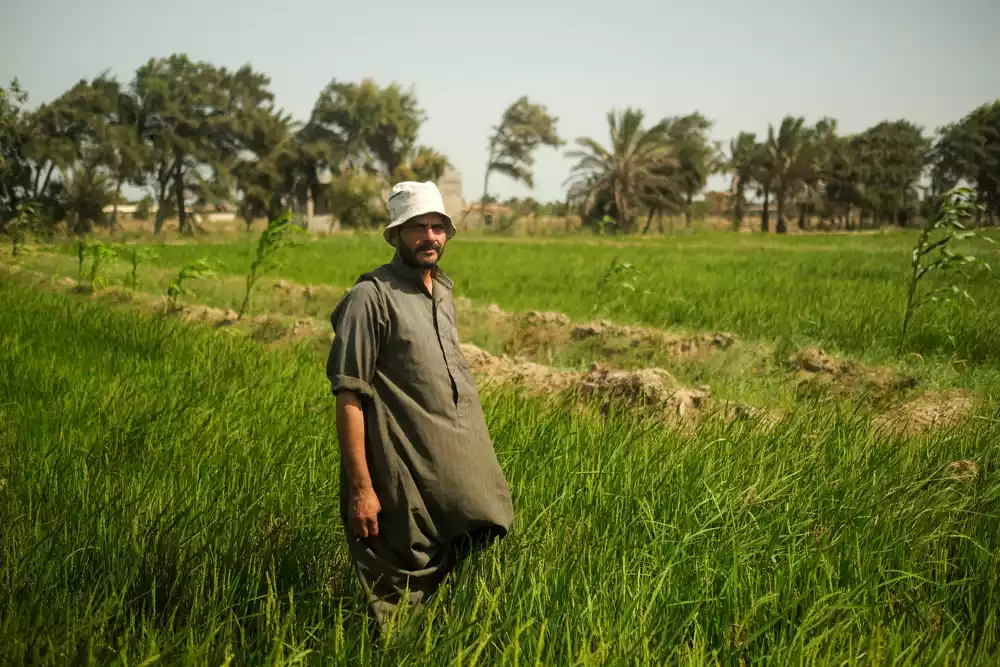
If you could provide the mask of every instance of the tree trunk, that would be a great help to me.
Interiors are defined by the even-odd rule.
[[[46,175],[40,189],[38,189],[37,182],[36,178],[36,191],[34,197],[36,199],[40,197],[42,193],[46,191],[50,182],[53,173],[55,168],[55,164],[51,163],[46,173]]]
[[[176,159],[174,174],[174,179],[175,195],[178,219],[178,231],[182,234],[186,233],[187,221],[184,198],[184,185],[182,167],[182,156],[178,155]]]
[[[685,222],[687,227],[691,227],[692,219],[693,193],[691,190],[686,193],[686,201]]]
[[[159,234],[161,231],[166,218],[167,206],[167,193],[169,186],[169,179],[158,182],[159,190],[157,198],[157,210],[154,222],[154,234]]]
[[[653,218],[654,218],[655,211],[654,209],[650,209],[647,219],[646,223],[642,232],[643,235],[645,235],[649,232]]]
[[[769,232],[769,190],[766,186],[764,189],[764,199],[761,218],[761,232],[765,233],[765,234]]]
[[[784,219],[785,198],[785,194],[779,191],[776,197],[777,220],[776,227],[776,233],[783,234],[787,232],[787,228]]]
[[[122,181],[118,179],[114,196],[113,207],[109,223],[109,230],[112,234],[115,232],[118,212],[118,204],[122,185]]]
[[[744,194],[742,184],[737,189],[733,206],[733,228],[738,231],[742,225],[743,216]]]
[[[804,201],[800,205],[798,225],[799,229],[805,230],[808,226],[807,221],[808,206],[808,202]]]

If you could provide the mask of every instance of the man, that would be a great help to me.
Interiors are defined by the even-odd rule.
[[[407,589],[410,603],[421,607],[458,560],[458,545],[479,545],[507,534],[513,515],[511,496],[488,432],[473,378],[459,347],[451,280],[437,264],[456,230],[434,183],[401,182],[393,187],[388,200],[391,217],[383,238],[396,248],[392,261],[362,275],[330,316],[335,334],[326,369],[336,399],[337,431],[342,456],[340,510],[356,572],[379,627],[383,630]]]

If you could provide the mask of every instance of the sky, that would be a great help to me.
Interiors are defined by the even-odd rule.
[[[16,76],[29,94],[29,107],[53,99],[77,81],[107,70],[127,81],[147,59],[178,53],[234,69],[246,63],[269,76],[278,106],[305,121],[319,93],[332,79],[356,81],[369,77],[384,85],[394,81],[413,89],[428,117],[418,139],[448,156],[461,174],[467,201],[481,195],[487,138],[506,106],[524,94],[558,118],[557,130],[570,143],[561,150],[540,149],[536,155],[534,191],[498,176],[491,177],[490,192],[500,198],[529,195],[541,201],[562,200],[571,162],[565,155],[576,137],[589,136],[607,144],[607,112],[630,106],[643,109],[650,120],[699,111],[714,122],[712,138],[726,142],[743,129],[763,134],[786,114],[804,116],[810,123],[826,115],[837,119],[842,132],[860,131],[880,121],[906,118],[922,126],[929,137],[943,124],[956,121],[977,106],[1000,98],[1000,0],[842,0],[838,2],[714,0],[681,3],[668,0],[548,0],[381,2],[225,0],[0,0],[0,82],[5,85]],[[726,187],[728,179],[714,177],[709,187]]]

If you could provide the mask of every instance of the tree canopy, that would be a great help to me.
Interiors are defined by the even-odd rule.
[[[96,225],[116,226],[124,191],[137,188],[145,192],[143,208],[155,205],[155,231],[175,217],[181,232],[192,232],[191,215],[214,205],[231,208],[248,222],[304,209],[309,201],[322,203],[328,212],[353,225],[375,225],[385,214],[382,193],[400,180],[439,181],[452,165],[447,156],[418,141],[427,116],[414,91],[394,82],[331,80],[319,93],[308,118],[298,120],[276,103],[269,77],[247,65],[232,69],[174,54],[145,61],[126,82],[106,72],[81,80],[53,100],[33,107],[16,79],[0,91],[0,231],[28,205],[39,220],[66,223],[71,232],[86,233]],[[835,119],[786,116],[761,135],[743,131],[726,143],[712,139],[713,122],[699,111],[649,122],[641,109],[608,112],[606,143],[587,137],[576,138],[566,202],[589,223],[611,218],[620,231],[635,231],[644,215],[646,231],[655,217],[683,214],[689,225],[713,173],[726,173],[731,183],[728,193],[712,193],[712,208],[727,211],[738,230],[759,205],[760,229],[777,231],[786,232],[791,218],[804,227],[859,229],[882,224],[912,225],[916,217],[929,215],[936,197],[960,184],[969,185],[983,208],[978,224],[995,224],[1000,213],[1000,100],[985,104],[931,135],[907,119],[884,120],[860,132],[841,134]],[[489,133],[482,201],[484,215],[492,177],[497,174],[533,189],[536,153],[540,147],[559,148],[566,143],[557,130],[558,120],[544,105],[523,96],[509,105]],[[541,210],[530,198],[517,210]]]

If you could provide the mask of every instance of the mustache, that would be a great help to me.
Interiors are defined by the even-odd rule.
[[[431,250],[440,251],[440,245],[435,242],[425,242],[419,244],[415,247],[415,251]]]

